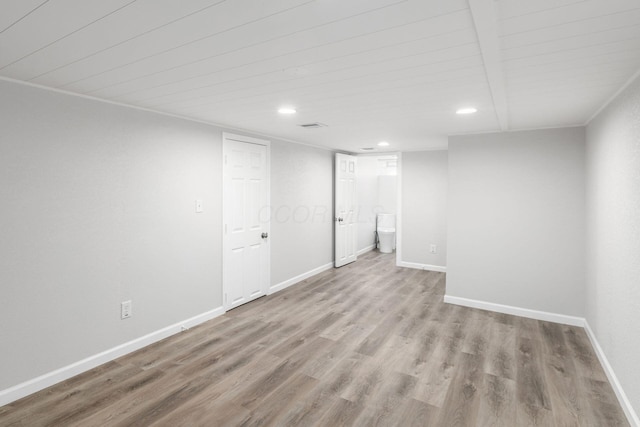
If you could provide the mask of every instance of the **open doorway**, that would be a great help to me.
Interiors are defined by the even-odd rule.
[[[358,253],[363,253],[373,249],[383,250],[388,253],[394,252],[396,245],[398,202],[398,183],[399,155],[394,153],[359,155],[357,179],[358,183],[358,209],[357,213],[358,231]],[[379,218],[382,229],[378,230]]]

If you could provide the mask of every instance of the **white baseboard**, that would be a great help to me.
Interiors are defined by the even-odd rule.
[[[442,272],[446,273],[446,266],[440,266],[425,264],[410,262],[402,261],[397,262],[397,266],[409,268],[425,270],[438,272]]]
[[[632,427],[640,427],[640,419],[633,408],[615,374],[613,369],[605,355],[594,333],[590,327],[588,322],[585,319],[584,328],[600,362],[614,391],[623,410],[629,422]]]
[[[312,276],[333,268],[334,264],[331,262],[301,274],[292,278],[279,283],[269,288],[268,295],[270,295],[276,292],[280,291],[301,281]]]
[[[584,327],[585,323],[585,319],[581,317],[577,317],[523,308],[482,301],[447,295],[444,295],[444,302],[457,305],[481,309],[491,311],[539,320],[575,326]]]
[[[368,252],[371,251],[376,248],[376,246],[375,244],[364,248],[358,251],[357,252],[357,256],[363,255],[363,254]]]
[[[0,407],[67,379],[144,347],[187,329],[217,317],[225,313],[223,306],[174,324],[141,337],[115,347],[35,378],[0,391]]]

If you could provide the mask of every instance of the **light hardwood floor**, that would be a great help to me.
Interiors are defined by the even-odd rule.
[[[445,274],[394,267],[394,257],[370,251],[353,264],[319,274],[285,290],[237,308],[220,317],[1,408],[0,425],[50,426],[247,426],[270,425],[297,426],[377,426],[627,426],[627,422],[583,329],[444,304]]]

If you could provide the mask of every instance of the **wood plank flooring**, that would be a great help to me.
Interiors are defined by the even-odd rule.
[[[394,267],[394,257],[370,251],[353,264],[319,274],[281,292],[234,309],[223,316],[0,408],[0,426],[459,426],[629,426],[583,329],[444,304],[445,274]]]

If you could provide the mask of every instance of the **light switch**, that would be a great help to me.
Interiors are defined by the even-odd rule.
[[[197,199],[196,202],[196,213],[202,213],[203,211],[203,202],[201,199]]]

